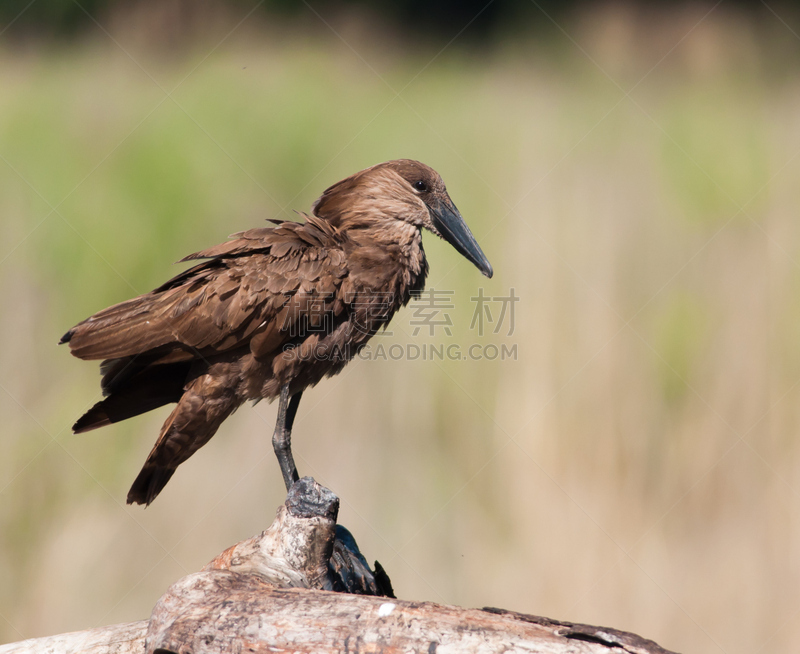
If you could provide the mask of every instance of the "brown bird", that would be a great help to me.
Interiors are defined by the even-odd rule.
[[[73,425],[75,434],[120,421],[177,401],[127,498],[128,503],[151,504],[178,467],[213,436],[223,421],[247,400],[281,398],[273,442],[287,489],[299,478],[289,445],[292,425],[303,390],[340,371],[379,329],[386,326],[396,311],[424,288],[428,267],[421,239],[422,227],[446,240],[488,277],[493,276],[491,266],[449,196],[441,177],[431,168],[417,161],[401,159],[376,165],[334,184],[313,204],[312,215],[302,214],[305,222],[271,221],[276,226],[237,233],[227,242],[185,257],[182,261],[205,259],[152,291],[99,312],[70,329],[61,339],[78,359],[101,360],[101,386],[104,397]]]

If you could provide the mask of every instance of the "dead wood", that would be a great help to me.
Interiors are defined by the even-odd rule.
[[[280,589],[272,587],[257,576],[220,571],[210,571],[190,575],[173,585],[153,611],[147,635],[147,653],[179,653],[268,652],[283,651],[324,654],[338,652],[440,652],[478,653],[525,652],[548,654],[609,654],[612,650],[621,654],[668,654],[667,650],[638,636],[615,630],[561,622],[495,609],[468,609],[425,602],[414,602],[301,589]]]
[[[57,653],[120,654],[220,654],[224,652],[403,652],[463,652],[468,653],[523,652],[562,654],[670,654],[652,641],[618,630],[564,622],[492,608],[472,609],[394,599],[389,579],[377,563],[375,573],[370,569],[349,532],[336,524],[339,498],[307,477],[294,484],[269,529],[224,551],[200,571],[175,582],[154,607],[150,620],[31,640],[0,647],[0,654]]]
[[[145,639],[148,627],[148,619],[136,622],[110,625],[78,632],[73,632],[40,638],[35,638],[0,646],[0,654],[143,654],[145,650]]]

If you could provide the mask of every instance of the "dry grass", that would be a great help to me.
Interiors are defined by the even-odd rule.
[[[125,494],[154,439],[164,411],[83,436],[70,436],[69,424],[97,395],[97,371],[54,345],[64,330],[93,311],[149,289],[172,272],[167,263],[289,208],[306,209],[324,186],[366,165],[398,156],[417,157],[437,168],[498,272],[489,283],[445,245],[427,239],[434,288],[455,290],[454,335],[412,338],[413,307],[397,318],[391,342],[517,343],[518,361],[359,361],[303,398],[294,442],[301,470],[333,488],[343,499],[341,517],[367,554],[383,562],[402,597],[478,606],[488,605],[635,630],[679,651],[796,652],[800,643],[800,224],[800,98],[793,38],[777,20],[758,29],[733,13],[682,13],[651,20],[608,9],[566,26],[585,54],[564,38],[536,47],[518,41],[478,59],[456,46],[422,69],[434,53],[409,56],[348,36],[369,67],[337,39],[272,34],[231,40],[203,61],[209,46],[169,58],[135,49],[138,66],[102,36],[80,47],[0,54],[0,301],[0,416],[0,640],[12,640],[144,617],[169,583],[267,525],[283,495],[269,440],[275,407],[244,408],[178,474],[150,509],[124,507]],[[469,329],[474,291],[482,285],[491,296],[517,290],[515,334],[479,337]]]

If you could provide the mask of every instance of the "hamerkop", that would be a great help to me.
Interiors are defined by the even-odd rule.
[[[276,226],[239,232],[227,242],[185,257],[182,261],[205,259],[151,292],[100,311],[68,331],[61,339],[78,359],[101,360],[101,386],[104,397],[73,425],[75,434],[127,419],[169,403],[177,402],[127,497],[127,503],[151,504],[179,466],[212,437],[223,421],[247,400],[280,399],[273,444],[287,489],[298,477],[290,446],[291,428],[303,390],[341,371],[379,329],[386,326],[396,311],[424,288],[428,265],[420,238],[423,227],[446,240],[488,277],[493,276],[491,266],[449,196],[439,174],[420,162],[402,159],[379,164],[348,177],[325,190],[303,222],[270,221]]]

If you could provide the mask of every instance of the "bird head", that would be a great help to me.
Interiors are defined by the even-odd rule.
[[[430,231],[445,240],[489,278],[493,275],[492,267],[449,195],[441,176],[430,167],[417,161],[406,159],[401,159],[382,163],[359,172],[328,188],[313,205],[314,214],[339,226],[356,227],[369,227],[371,223],[398,220]]]

